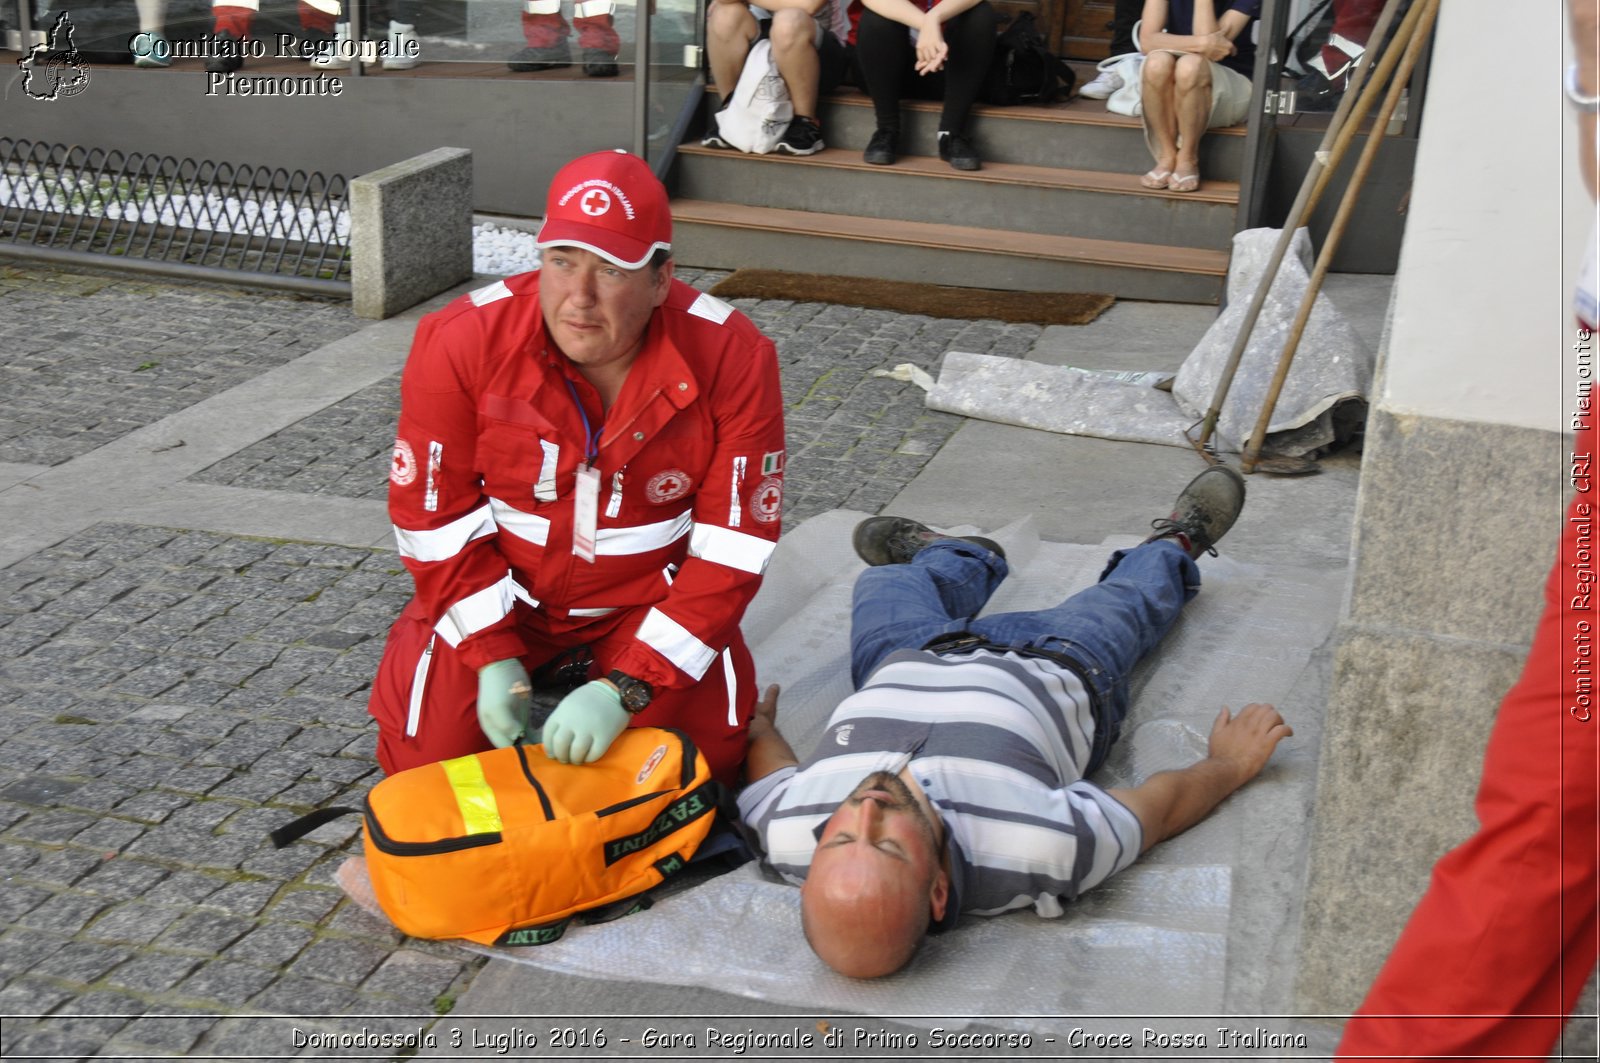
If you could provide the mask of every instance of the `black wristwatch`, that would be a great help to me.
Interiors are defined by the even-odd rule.
[[[649,706],[653,697],[653,689],[649,683],[630,676],[619,670],[614,670],[605,677],[617,687],[620,693],[622,707],[631,714],[636,715]]]

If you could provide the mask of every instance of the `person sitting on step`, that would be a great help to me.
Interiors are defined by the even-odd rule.
[[[1248,115],[1256,48],[1250,37],[1250,24],[1258,17],[1262,0],[1145,0],[1139,33],[1140,49],[1147,55],[1142,67],[1141,102],[1146,141],[1156,165],[1138,179],[1145,188],[1183,193],[1195,192],[1200,187],[1199,146],[1206,129],[1240,124]]]
[[[822,150],[825,145],[818,113],[818,98],[840,86],[851,63],[843,38],[848,24],[841,0],[768,0],[764,9],[743,0],[712,0],[707,11],[707,54],[713,80],[724,106],[733,94],[751,48],[759,39],[771,39],[773,59],[788,91],[795,114],[773,150],[783,154],[806,156]],[[712,114],[702,144],[707,147],[728,148],[717,127],[717,114]]]
[[[854,0],[851,7],[860,78],[873,102],[876,127],[862,158],[871,165],[893,165],[899,153],[900,101],[903,96],[944,101],[937,136],[938,156],[959,171],[980,170],[982,160],[966,132],[968,115],[982,87],[994,54],[998,14],[986,0]]]

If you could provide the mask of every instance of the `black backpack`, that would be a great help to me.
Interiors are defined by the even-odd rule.
[[[997,35],[994,55],[980,97],[983,102],[998,105],[1034,104],[1045,105],[1070,96],[1076,80],[1075,72],[1065,61],[1050,52],[1031,12],[1021,12]]]

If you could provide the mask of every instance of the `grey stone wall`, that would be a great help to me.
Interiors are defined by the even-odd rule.
[[[1357,512],[1350,602],[1335,639],[1334,672],[1322,749],[1303,921],[1297,1011],[1347,1013],[1357,1007],[1427,884],[1434,861],[1476,829],[1472,808],[1487,738],[1499,701],[1520,673],[1541,604],[1542,589],[1558,544],[1565,460],[1561,433],[1402,415],[1375,407],[1370,419]]]

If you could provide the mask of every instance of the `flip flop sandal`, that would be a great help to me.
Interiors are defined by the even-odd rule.
[[[1173,171],[1153,169],[1139,178],[1139,183],[1147,189],[1158,190],[1167,188]]]

